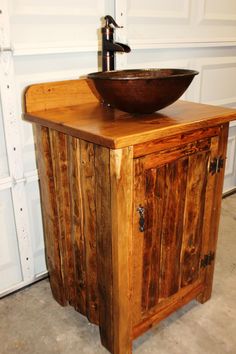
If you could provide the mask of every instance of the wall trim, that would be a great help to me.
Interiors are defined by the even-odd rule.
[[[186,42],[182,41],[178,42],[152,42],[148,43],[147,41],[130,41],[127,43],[131,46],[131,50],[144,50],[148,49],[152,50],[170,48],[176,49],[193,48],[201,48],[218,47],[216,48],[225,47],[236,47],[236,38],[232,41],[221,41],[221,40],[213,42],[209,41],[201,42],[196,40]],[[24,56],[56,54],[80,53],[89,52],[98,52],[101,47],[96,43],[89,45],[83,45],[55,47],[48,45],[33,48],[19,45],[20,44],[16,45],[11,48],[13,56]]]

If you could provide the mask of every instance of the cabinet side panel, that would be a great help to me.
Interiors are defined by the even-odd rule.
[[[62,270],[62,274],[65,286],[65,292],[68,300],[71,305],[75,305],[75,295],[74,272],[74,259],[71,238],[71,211],[70,188],[70,183],[68,165],[68,157],[67,140],[68,136],[53,130],[50,130],[50,141],[52,158],[52,162],[55,184],[55,196],[59,218],[59,243],[62,256],[61,262]]]
[[[50,140],[55,186],[55,197],[59,218],[59,243],[61,254],[61,266],[65,287],[65,293],[69,303],[75,307],[78,311],[87,316],[90,321],[94,323],[98,323],[97,271],[96,254],[96,234],[95,195],[95,170],[94,151],[93,144],[88,143],[53,130],[50,130]]]
[[[83,206],[83,229],[86,254],[86,300],[87,316],[90,321],[94,323],[98,323],[98,305],[97,282],[97,260],[96,256],[97,252],[96,247],[96,217],[95,194],[95,163],[94,144],[93,144],[80,139],[81,162],[80,160],[81,181]]]
[[[189,157],[189,164],[187,180],[186,197],[184,217],[184,225],[182,249],[181,260],[181,287],[191,284],[199,278],[199,269],[203,234],[202,229],[203,223],[204,205],[203,200],[205,200],[206,187],[208,171],[207,170],[209,155],[209,153],[199,153],[201,154],[196,154]]]
[[[45,235],[45,241],[47,257],[47,266],[49,271],[50,283],[54,298],[62,305],[66,305],[67,301],[64,291],[64,283],[61,270],[61,261],[62,257],[59,242],[59,219],[56,201],[55,198],[55,188],[52,161],[48,128],[37,126],[35,126],[36,149],[40,183],[40,187],[42,206],[43,219]]]
[[[165,209],[162,222],[161,256],[160,287],[160,293],[159,300],[165,299],[174,294],[179,290],[180,284],[180,256],[182,243],[183,227],[183,220],[185,201],[186,188],[188,165],[188,158],[184,158],[162,167],[166,169],[165,190]]]

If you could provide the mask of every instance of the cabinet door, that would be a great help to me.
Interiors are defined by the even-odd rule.
[[[208,167],[212,143],[211,139],[206,139],[168,150],[152,154],[134,160],[135,171],[134,190],[134,223],[133,246],[133,322],[135,326],[151,312],[157,310],[161,306],[174,298],[178,300],[182,295],[203,282],[201,267],[202,248],[204,244],[203,227],[205,208],[205,201],[209,196],[207,190],[208,174]],[[139,208],[144,208],[143,216]],[[144,224],[144,230],[141,229]],[[206,191],[208,194],[206,199]]]

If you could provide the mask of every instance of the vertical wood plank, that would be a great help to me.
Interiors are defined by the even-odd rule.
[[[86,315],[86,262],[85,243],[83,225],[83,221],[84,219],[82,202],[81,179],[80,175],[81,165],[80,143],[78,139],[69,136],[69,172],[71,180],[70,181],[70,189],[71,211],[71,237],[73,248],[74,262],[74,266],[75,288],[76,298],[74,306],[82,314]]]
[[[55,198],[57,202],[57,207],[59,218],[59,226],[60,234],[59,243],[62,256],[61,262],[62,268],[62,274],[65,285],[65,292],[68,300],[71,305],[75,305],[75,295],[74,272],[74,260],[72,243],[71,238],[71,221],[70,188],[69,168],[68,167],[68,156],[67,135],[50,129],[50,139],[52,162],[55,184]]]
[[[174,294],[179,290],[180,282],[180,258],[182,242],[183,228],[183,220],[185,201],[186,188],[188,164],[188,157],[174,162],[165,166],[166,170],[166,186],[165,184],[166,192],[166,204],[163,218],[161,248],[161,261],[160,284],[160,301]]]
[[[80,142],[81,158],[81,162],[80,166],[81,176],[82,196],[83,202],[83,213],[84,217],[83,224],[83,228],[86,252],[86,300],[87,316],[90,321],[94,323],[98,323],[98,305],[97,282],[96,236],[96,217],[95,194],[95,167],[94,144],[81,140]]]
[[[209,153],[199,153],[201,154],[196,154],[189,157],[188,172],[187,180],[186,197],[184,216],[184,225],[181,258],[181,287],[191,284],[199,278],[199,269],[201,254],[203,230],[204,203],[206,190],[207,176],[207,169]]]
[[[112,301],[113,293],[112,256],[112,243],[111,220],[111,198],[110,175],[110,158],[109,149],[101,146],[94,146],[95,150],[95,189],[96,197],[95,201],[96,205],[97,253],[98,281],[99,307],[99,325],[101,340],[102,344],[111,352],[113,353],[113,343],[114,333],[112,307],[113,305]]]
[[[111,195],[112,216],[112,253],[113,283],[113,311],[114,343],[113,354],[131,354],[132,342],[132,330],[131,307],[131,274],[132,240],[132,224],[133,202],[133,148],[129,147],[124,149],[110,150]]]
[[[146,193],[145,222],[144,242],[143,261],[143,278],[142,301],[142,311],[146,311],[158,304],[159,292],[160,261],[160,246],[161,236],[160,227],[162,219],[160,213],[163,213],[163,209],[160,208],[160,205],[157,190],[160,190],[157,187],[157,169],[151,169],[146,172]]]
[[[67,305],[67,299],[64,290],[65,286],[61,270],[61,261],[62,257],[59,243],[59,219],[56,201],[55,198],[55,188],[50,145],[49,132],[48,128],[45,128],[38,125],[34,127],[36,143],[37,148],[36,148],[38,168],[39,174],[42,205],[43,220],[45,235],[45,242],[47,258],[47,266],[49,271],[50,283],[54,298],[62,305]]]
[[[139,323],[141,318],[142,308],[142,293],[143,289],[142,285],[143,277],[143,257],[142,257],[144,250],[144,233],[139,231],[139,214],[137,208],[140,206],[144,207],[146,211],[145,194],[145,176],[143,164],[141,159],[134,159],[134,190],[133,192],[134,196],[133,217],[133,238],[132,247],[133,251],[132,260],[132,267],[133,271],[132,278],[132,315],[133,325]]]
[[[220,172],[213,176],[209,176],[209,181],[210,185],[209,188],[212,188],[212,202],[210,205],[209,214],[208,218],[210,219],[209,238],[209,243],[206,238],[206,243],[205,254],[212,252],[216,253],[216,249],[218,237],[218,233],[220,217],[221,206],[223,185],[224,178],[225,164],[224,162],[224,168]],[[226,158],[227,142],[228,136],[229,122],[221,126],[221,131],[218,144],[213,140],[214,145],[215,149],[212,150],[211,159],[217,156],[221,156],[224,160]],[[203,303],[210,299],[212,291],[215,261],[213,261],[210,266],[207,267],[204,272],[205,274],[205,289],[201,296],[197,298],[199,302]],[[209,202],[207,199],[206,204],[209,209]]]

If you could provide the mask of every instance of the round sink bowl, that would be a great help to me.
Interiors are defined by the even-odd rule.
[[[133,70],[124,70],[90,73],[87,77],[93,81],[96,90],[104,103],[120,110],[132,113],[152,113],[169,105],[176,101],[186,90],[192,81],[194,77],[198,72],[193,70],[179,69],[137,69]]]

